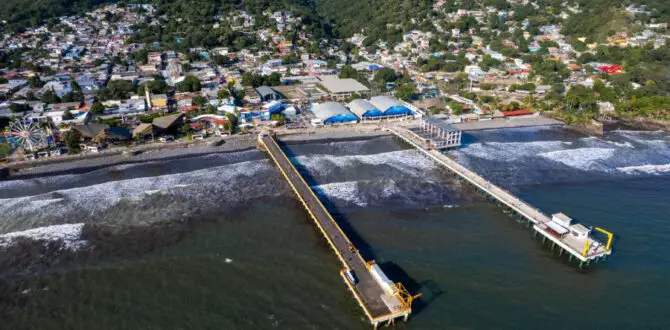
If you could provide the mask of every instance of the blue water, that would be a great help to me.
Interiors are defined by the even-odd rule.
[[[670,137],[664,132],[615,132],[602,139],[591,138],[552,127],[479,132],[467,135],[465,147],[449,155],[549,214],[561,211],[583,222],[605,228],[616,234],[613,257],[584,271],[531,237],[533,233],[427,159],[390,137],[361,141],[319,142],[285,145],[298,166],[367,259],[375,259],[394,281],[402,281],[411,291],[423,293],[408,324],[397,325],[401,329],[668,329],[670,324],[665,305],[670,298],[670,261],[668,237],[670,230]],[[339,278],[339,264],[278,172],[260,151],[200,156],[185,159],[113,166],[88,173],[63,174],[0,182],[0,228],[3,233],[63,223],[86,223],[89,230],[84,236],[92,247],[72,255],[48,254],[56,263],[27,267],[15,261],[36,259],[25,250],[12,256],[9,264],[2,257],[0,319],[10,329],[150,329],[216,328],[223,329],[369,329],[369,324]]]

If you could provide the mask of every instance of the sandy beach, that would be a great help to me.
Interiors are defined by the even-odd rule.
[[[99,153],[84,153],[73,156],[62,156],[40,160],[11,163],[4,166],[10,171],[5,179],[21,179],[68,172],[84,172],[113,165],[139,163],[158,160],[178,159],[215,153],[234,152],[257,148],[256,134],[247,134],[189,142],[175,142],[166,144],[156,143],[126,148],[112,148]],[[285,142],[294,143],[301,141],[316,141],[339,140],[372,138],[390,134],[375,126],[344,126],[327,128],[294,130],[282,130],[277,132],[278,138]]]

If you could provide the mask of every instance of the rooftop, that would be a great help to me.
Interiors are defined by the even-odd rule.
[[[370,90],[362,84],[354,79],[349,78],[345,79],[340,79],[335,76],[324,76],[320,77],[321,81],[321,85],[325,88],[331,93],[337,94],[342,93],[347,93],[366,92]]]

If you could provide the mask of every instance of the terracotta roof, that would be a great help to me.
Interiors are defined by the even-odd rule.
[[[516,116],[533,114],[534,113],[530,110],[526,109],[521,109],[523,110],[502,111],[502,114],[505,116]]]

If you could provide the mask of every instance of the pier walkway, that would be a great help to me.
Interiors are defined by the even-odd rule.
[[[418,296],[411,296],[400,283],[384,283],[371,269],[371,265],[375,262],[366,262],[352,243],[290,161],[271,134],[264,133],[259,136],[259,143],[270,155],[310,215],[337,256],[344,266],[340,274],[371,322],[375,328],[383,322],[393,323],[396,318],[403,317],[406,321],[411,311],[411,301]],[[357,281],[353,282],[346,277],[346,271],[352,271]],[[384,279],[389,280],[383,275]]]
[[[394,134],[430,158],[447,168],[458,176],[467,181],[488,195],[526,219],[533,226],[536,231],[544,236],[543,241],[548,239],[561,248],[561,253],[568,252],[571,260],[574,256],[582,262],[590,263],[591,259],[597,261],[611,254],[611,248],[612,234],[599,228],[597,230],[610,236],[606,245],[588,235],[572,235],[572,231],[579,234],[580,229],[588,229],[580,224],[571,225],[564,229],[568,232],[561,232],[561,227],[555,225],[555,216],[551,218],[536,208],[503,189],[499,187],[436,150],[428,148],[421,143],[422,139],[410,130],[395,126],[384,126],[386,130]]]

